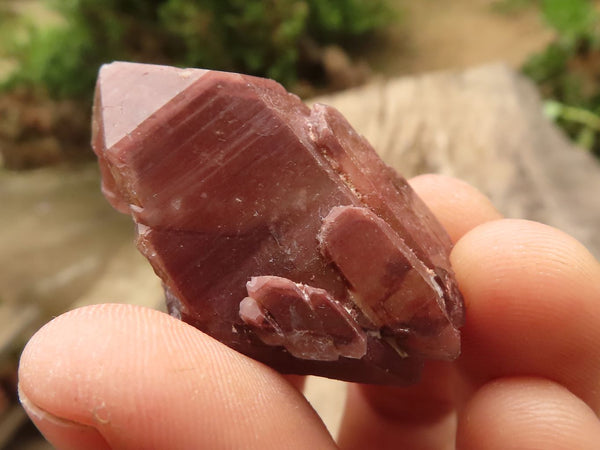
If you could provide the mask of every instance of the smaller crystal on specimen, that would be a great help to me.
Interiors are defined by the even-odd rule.
[[[402,384],[416,381],[424,358],[452,360],[459,355],[463,305],[449,261],[450,241],[444,230],[403,178],[384,164],[366,140],[356,133],[338,111],[319,104],[310,109],[273,81],[238,74],[127,63],[113,63],[100,69],[95,99],[93,144],[103,175],[103,193],[115,208],[132,216],[137,225],[137,244],[164,283],[169,311],[233,348],[287,373],[314,374],[360,382]]]
[[[251,327],[264,343],[283,346],[294,356],[298,358],[328,361],[337,359],[341,356],[352,358],[361,358],[367,351],[365,334],[348,312],[324,290],[304,285],[300,285],[284,278],[269,276],[253,277],[247,284],[248,296],[240,304],[240,315],[243,321]]]

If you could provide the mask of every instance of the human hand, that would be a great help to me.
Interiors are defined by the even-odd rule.
[[[408,389],[351,384],[337,445],[345,449],[389,448],[428,449],[598,449],[600,444],[600,264],[582,245],[563,233],[540,223],[518,220],[502,220],[486,198],[462,182],[439,176],[421,176],[410,182],[438,217],[456,244],[450,257],[467,304],[462,355],[453,363],[427,362],[421,383]],[[26,346],[20,361],[19,386],[22,403],[35,424],[58,449],[216,449],[220,448],[261,449],[325,449],[337,446],[320,420],[290,379],[232,350],[190,326],[162,313],[133,306],[108,304],[82,308],[60,316],[41,329]]]

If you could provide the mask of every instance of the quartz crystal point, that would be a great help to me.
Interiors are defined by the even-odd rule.
[[[137,245],[164,283],[169,312],[233,348],[286,373],[312,374],[366,383],[404,384],[416,381],[425,358],[452,360],[459,355],[463,304],[448,257],[452,245],[445,231],[403,178],[384,164],[365,139],[356,133],[340,113],[324,104],[309,108],[274,81],[233,73],[118,62],[101,67],[97,83],[93,123],[93,147],[100,161],[105,196],[117,210],[130,214],[137,225]]]

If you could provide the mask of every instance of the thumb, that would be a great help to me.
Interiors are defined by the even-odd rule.
[[[300,393],[275,371],[232,350],[192,327],[158,311],[127,305],[106,304],[82,308],[62,315],[44,326],[28,343],[21,357],[19,372],[19,393],[24,407],[38,428],[56,448],[124,449],[251,448],[334,448],[334,443],[321,421]]]

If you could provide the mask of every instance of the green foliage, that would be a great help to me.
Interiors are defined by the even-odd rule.
[[[384,0],[47,0],[49,6],[60,13],[64,19],[62,23],[44,28],[30,26],[25,41],[15,40],[7,45],[12,54],[19,62],[20,69],[14,73],[5,87],[20,85],[42,86],[56,97],[83,97],[91,95],[95,78],[99,65],[112,60],[129,60],[236,71],[274,78],[289,86],[296,81],[299,67],[302,63],[300,48],[304,39],[311,39],[320,44],[335,42],[343,45],[354,39],[363,38],[388,23],[393,14]]]
[[[600,18],[593,4],[587,0],[541,0],[538,4],[545,21],[556,31],[557,37],[544,51],[531,57],[523,67],[523,72],[539,85],[543,95],[547,98],[546,113],[562,127],[578,144],[600,156],[600,87],[597,82],[600,77]]]
[[[185,65],[209,67],[237,71],[274,78],[288,85],[293,84],[296,78],[300,61],[300,46],[303,39],[313,39],[320,43],[336,42],[343,45],[348,39],[363,37],[387,24],[393,15],[385,0],[209,0],[201,1],[169,0],[159,7],[160,20],[170,34],[172,41],[182,46],[179,50],[184,56]]]
[[[42,29],[31,28],[26,46],[27,58],[22,58],[20,68],[7,83],[10,86],[26,84],[31,85],[42,85],[59,97],[72,96],[88,90],[96,71],[94,63],[93,46],[90,37],[86,31],[80,29],[59,27]]]
[[[592,38],[594,34],[594,28],[596,27],[598,18],[596,10],[588,0],[542,0],[541,6],[543,17],[550,26],[557,31],[562,41],[572,45],[576,44],[579,40]]]
[[[0,42],[4,42],[12,39],[10,38],[16,34],[17,22],[18,22],[17,15],[5,4],[0,1]],[[4,56],[5,51],[6,50],[0,47],[0,55]]]
[[[383,1],[347,0],[343,1],[335,0],[308,0],[307,2],[310,13],[309,22],[309,33],[325,42],[341,42],[362,36],[371,31],[382,27],[389,23],[391,11]]]
[[[158,9],[161,22],[169,33],[172,46],[181,56],[183,65],[208,67],[238,71],[275,78],[287,84],[294,80],[298,58],[298,43],[301,35],[305,32],[309,6],[304,2],[287,0],[279,1],[241,0],[192,2],[188,0],[168,0]]]

